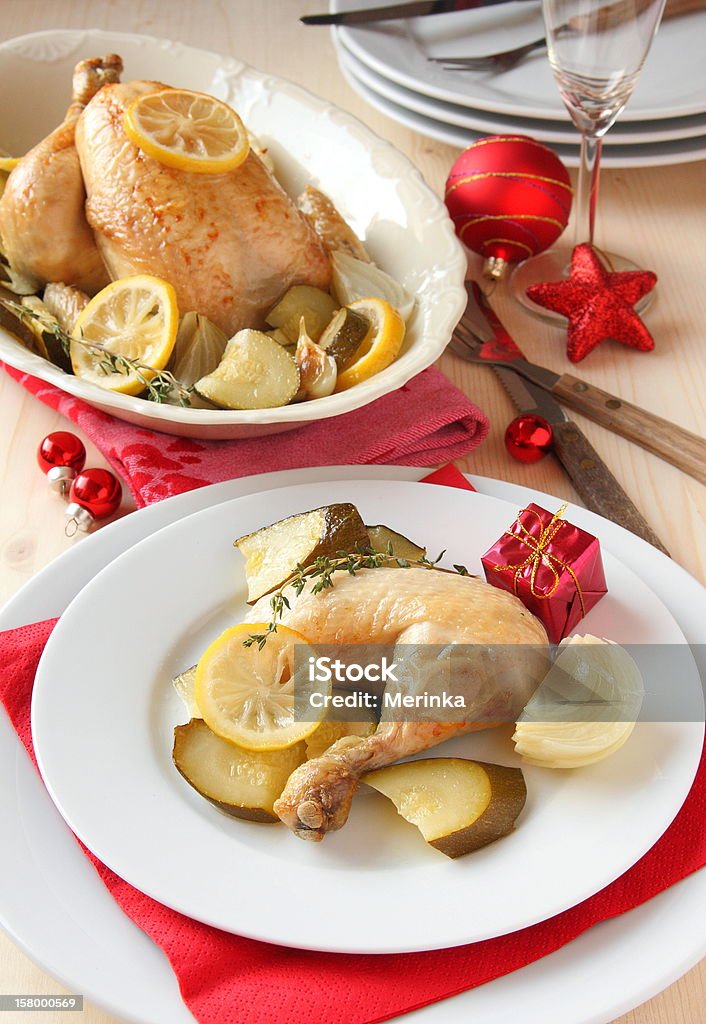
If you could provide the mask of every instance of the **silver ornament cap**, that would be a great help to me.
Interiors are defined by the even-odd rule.
[[[71,483],[76,476],[76,471],[72,468],[68,466],[55,466],[48,470],[46,476],[50,490],[58,494],[63,497],[69,492]]]
[[[94,517],[82,506],[75,502],[70,502],[65,509],[65,515],[67,519],[67,523],[65,529],[66,536],[70,537],[75,535],[78,532],[88,533],[91,529],[95,521]]]

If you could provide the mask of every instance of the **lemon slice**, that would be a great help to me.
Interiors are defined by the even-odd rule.
[[[274,750],[286,748],[310,736],[326,714],[325,699],[330,684],[308,682],[308,664],[314,652],[303,635],[279,624],[276,632],[269,634],[262,649],[255,643],[246,648],[244,641],[251,635],[265,633],[267,625],[259,623],[242,623],[227,630],[208,647],[197,665],[194,696],[206,724],[220,737],[249,750]],[[295,715],[295,682],[298,696],[305,708],[306,721],[299,721]],[[304,645],[304,651],[299,651],[295,670],[295,646]],[[310,701],[307,696],[315,691],[319,696],[316,701]]]
[[[127,109],[124,116],[124,126],[129,139],[149,156],[168,166],[195,173],[222,174],[237,168],[247,157],[250,145],[247,130],[234,110],[226,104],[212,96],[183,89],[166,89],[139,97]]]
[[[70,354],[73,371],[79,377],[110,391],[134,395],[139,394],[158,371],[166,366],[174,346],[179,320],[175,292],[172,286],[161,279],[147,275],[138,275],[113,282],[97,294],[80,313],[72,332]],[[105,351],[140,363],[139,371],[125,367],[125,372],[112,372],[100,350],[92,349],[87,342],[102,346]]]
[[[351,361],[338,375],[336,391],[345,390],[376,374],[391,364],[400,352],[405,334],[405,323],[398,311],[388,302],[380,298],[372,297],[357,300],[349,304],[349,308],[367,319],[370,324],[369,330]]]
[[[12,157],[0,156],[0,172],[8,173],[14,169],[19,163],[21,158],[17,157]]]

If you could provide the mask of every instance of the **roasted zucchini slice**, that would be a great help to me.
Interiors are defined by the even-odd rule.
[[[349,503],[337,503],[286,518],[262,529],[237,539],[235,543],[246,559],[245,572],[248,585],[248,603],[254,603],[262,596],[278,588],[291,577],[298,564],[307,565],[320,556],[332,556],[338,551],[354,552],[369,545],[368,532],[355,506]]]
[[[215,370],[195,383],[197,393],[217,406],[228,409],[260,409],[280,407],[289,403],[299,391],[299,370],[291,356],[275,341],[260,331],[248,329],[239,332],[228,342],[223,357]]]
[[[307,332],[312,339],[317,342],[325,328],[330,322],[334,313],[338,307],[336,302],[329,293],[310,285],[295,285],[289,289],[267,316],[266,321],[271,327],[281,329],[293,344],[298,340],[301,317],[305,319]]]
[[[390,544],[392,548],[391,553],[393,557],[412,561],[416,561],[426,556],[426,549],[418,545],[401,534],[384,525],[367,526],[371,549],[376,552],[390,553]]]
[[[217,808],[232,816],[258,822],[275,822],[279,820],[273,810],[273,804],[281,794],[291,773],[305,760],[306,752],[303,741],[285,749],[273,751],[250,751],[239,747],[215,735],[201,719],[193,719],[188,723],[174,729],[173,761],[178,771],[191,786]]]
[[[337,312],[320,337],[318,345],[334,358],[338,367],[342,368],[351,362],[367,335],[370,325],[369,321],[365,317],[350,308],[342,308]]]

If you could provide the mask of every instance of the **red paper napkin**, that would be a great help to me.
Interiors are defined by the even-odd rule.
[[[381,464],[428,466],[456,459],[478,447],[490,429],[486,415],[432,366],[399,389],[356,411],[308,425],[287,433],[234,441],[204,441],[181,438],[130,425],[94,408],[54,386],[5,366],[6,371],[39,399],[72,420],[95,443],[129,486],[139,507],[200,486],[252,474],[307,466]]]
[[[413,954],[372,956],[315,953],[271,945],[232,935],[199,923],[161,905],[124,882],[84,848],[109,891],[128,916],[164,950],[176,974],[185,1003],[201,1024],[274,1024],[374,1024],[482,984],[520,968],[552,952],[597,923],[632,909],[706,864],[706,757],[703,753],[695,784],[674,823],[648,854],[618,880],[588,900],[547,921],[506,936],[453,949]],[[17,732],[34,761],[30,725],[30,700],[37,664],[56,619],[0,633],[0,695]],[[447,466],[425,478],[425,482],[473,489],[456,467]]]

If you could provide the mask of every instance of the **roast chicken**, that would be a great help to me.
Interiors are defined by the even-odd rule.
[[[310,220],[298,209],[254,151],[239,168],[225,174],[199,174],[168,167],[143,153],[126,135],[122,118],[128,105],[140,95],[168,88],[157,81],[118,82],[123,62],[115,55],[81,62],[75,69],[73,101],[63,123],[21,160],[10,176],[0,206],[0,237],[12,268],[36,278],[40,284],[63,281],[92,294],[114,279],[144,273],[163,278],[175,287],[179,312],[198,311],[231,336],[243,327],[263,327],[265,314],[293,284],[309,284],[327,289],[332,275],[328,255]]]
[[[105,84],[118,81],[123,66],[120,57],[111,53],[105,57],[82,61],[76,66],[73,78],[73,98],[63,123],[25,155],[10,175],[0,202],[0,235],[4,252],[14,269],[44,284],[48,282],[62,282],[92,294],[108,284],[110,280],[85,213],[86,192],[75,144],[76,124],[86,105]]]
[[[477,578],[419,568],[397,569],[364,569],[354,576],[342,574],[333,577],[334,586],[315,595],[308,587],[300,595],[284,590],[291,607],[283,611],[282,623],[306,636],[312,644],[404,644],[407,658],[412,647],[418,653],[416,682],[428,689],[440,667],[444,649],[456,644],[487,645],[491,657],[468,661],[467,678],[454,680],[454,686],[465,694],[466,709],[451,721],[396,720],[389,711],[371,737],[343,737],[318,758],[305,763],[292,774],[274,809],[278,816],[300,838],[316,841],[345,824],[359,779],[365,772],[380,768],[434,746],[456,734],[514,718],[538,685],[544,672],[531,653],[545,648],[548,640],[543,626],[514,596],[492,587]],[[246,617],[249,622],[268,621],[270,613],[269,596],[262,597]]]

